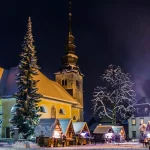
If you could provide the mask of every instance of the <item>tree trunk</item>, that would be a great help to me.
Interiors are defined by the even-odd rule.
[[[112,116],[112,125],[115,126],[116,124],[116,111],[117,110],[113,109]]]

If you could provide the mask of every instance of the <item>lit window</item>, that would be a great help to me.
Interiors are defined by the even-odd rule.
[[[59,111],[60,114],[65,114],[65,110],[61,108]]]
[[[141,125],[144,124],[144,118],[140,118],[140,123]]]
[[[44,106],[40,106],[40,112],[46,113],[46,108]]]
[[[136,119],[134,118],[132,118],[132,125],[136,125]]]

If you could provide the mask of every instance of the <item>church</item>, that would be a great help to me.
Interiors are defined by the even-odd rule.
[[[47,77],[41,72],[40,73],[40,70],[38,75],[34,77],[36,81],[37,80],[40,80],[37,85],[38,91],[42,96],[41,101],[39,102],[41,118],[45,118],[72,119],[73,122],[82,121],[83,121],[83,79],[84,75],[81,72],[79,66],[77,66],[78,57],[75,53],[75,49],[76,47],[74,43],[74,37],[72,33],[71,22],[72,15],[70,11],[69,13],[69,26],[66,46],[65,49],[64,55],[61,60],[62,64],[61,69],[57,71],[59,72],[54,73],[55,77],[55,81],[52,80]],[[16,101],[13,95],[17,92],[17,87],[15,79],[16,75],[18,71],[17,67],[13,67],[8,70],[1,68],[0,69],[0,92],[1,96],[0,100],[1,106],[0,104],[0,109],[3,113],[4,114],[0,116],[2,120],[1,127],[0,137],[10,138],[8,137],[10,137],[9,133],[11,124],[9,122],[10,117],[11,119],[11,114],[15,109],[16,108],[12,106],[16,103]]]

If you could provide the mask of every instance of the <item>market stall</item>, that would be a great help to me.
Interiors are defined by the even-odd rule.
[[[84,144],[82,145],[89,144],[90,140],[90,131],[86,122],[75,122],[74,121],[73,126],[75,133],[76,137],[77,136],[76,140],[76,144],[80,145]]]
[[[126,137],[126,134],[123,126],[112,126],[112,128],[114,132],[114,136],[117,135],[118,135],[120,139],[119,138],[119,142],[124,142]]]
[[[62,129],[63,134],[65,137],[65,144],[66,146],[73,145],[75,140],[74,138],[75,134],[72,121],[71,119],[59,119],[60,124]]]
[[[114,136],[114,130],[113,132],[112,126],[105,125],[107,126],[103,125],[98,125],[95,129],[93,133],[95,138],[95,141],[98,142],[104,143],[105,142],[111,142],[112,138],[113,134]]]
[[[35,128],[34,135],[36,138],[37,144],[39,140],[40,142],[40,139],[43,139],[44,145],[45,146],[49,147],[58,145],[59,144],[58,141],[60,141],[62,134],[62,130],[58,119],[53,118],[49,119],[40,119],[40,121],[39,125]]]

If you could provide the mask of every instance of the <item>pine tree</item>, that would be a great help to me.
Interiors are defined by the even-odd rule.
[[[14,128],[19,128],[19,134],[21,134],[25,139],[33,135],[35,127],[38,125],[40,116],[38,113],[40,109],[39,108],[38,104],[42,95],[38,94],[37,91],[38,90],[37,86],[37,82],[39,82],[39,80],[34,80],[34,76],[39,74],[38,73],[39,67],[37,64],[37,57],[34,55],[36,54],[35,47],[33,44],[34,40],[33,41],[32,30],[32,26],[31,19],[29,16],[27,28],[27,32],[24,38],[24,42],[22,46],[23,47],[23,51],[20,56],[21,60],[18,66],[18,73],[16,76],[16,83],[18,88],[18,92],[14,95],[16,99],[16,103],[12,108],[12,117],[10,120],[11,125],[12,123],[11,131],[10,133],[13,138],[14,134]]]

